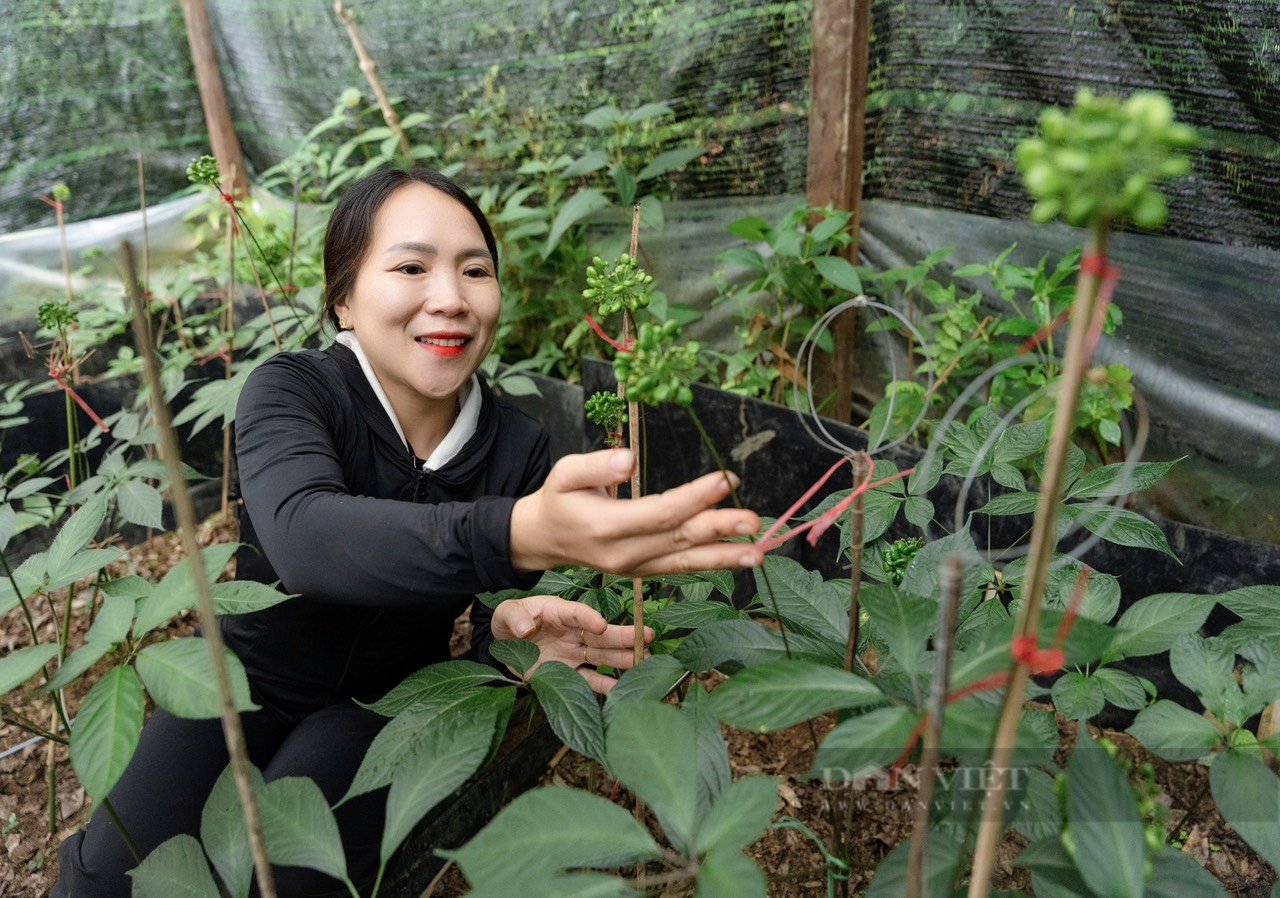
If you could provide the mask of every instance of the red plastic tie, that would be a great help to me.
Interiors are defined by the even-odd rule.
[[[630,344],[625,345],[620,343],[609,337],[591,315],[587,314],[585,318],[592,330],[603,340],[618,351],[629,354],[633,351]]]
[[[110,429],[101,418],[73,388],[66,382],[66,368],[51,359],[48,374],[54,381],[89,417],[104,433],[110,433]]]

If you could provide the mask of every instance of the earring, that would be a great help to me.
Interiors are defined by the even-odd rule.
[[[350,324],[347,319],[343,318],[339,318],[338,323],[340,330],[346,330],[350,329]]]

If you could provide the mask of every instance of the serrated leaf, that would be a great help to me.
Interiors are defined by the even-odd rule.
[[[1108,498],[1146,491],[1160,481],[1179,460],[1167,462],[1138,462],[1127,477],[1123,476],[1126,463],[1118,463],[1101,467],[1084,474],[1067,491],[1066,498],[1084,498],[1095,499]]]
[[[1086,529],[1107,541],[1118,545],[1156,550],[1178,560],[1162,530],[1151,521],[1134,512],[1115,506],[1092,504],[1081,505],[1068,504],[1062,507],[1063,517],[1077,521]]]
[[[540,666],[529,680],[529,684],[535,693],[552,729],[565,744],[587,757],[605,764],[605,734],[601,708],[595,694],[582,676],[559,661],[550,661]]]
[[[194,582],[191,578],[191,560],[184,559],[167,573],[145,598],[140,600],[133,629],[135,638],[140,638],[182,611],[196,606],[197,600]],[[237,543],[221,543],[201,549],[201,560],[207,581],[211,584],[219,577],[223,569],[238,547]]]
[[[1206,708],[1218,718],[1236,725],[1242,724],[1242,696],[1234,676],[1235,651],[1221,639],[1205,639],[1195,633],[1188,633],[1174,642],[1170,650],[1170,668],[1179,681],[1196,693]]]
[[[936,602],[941,595],[941,571],[945,562],[952,557],[959,558],[963,566],[961,593],[962,600],[993,579],[995,570],[978,552],[971,534],[966,530],[933,541],[925,545],[912,560],[903,576],[901,590],[912,595],[931,598]]]
[[[721,719],[732,726],[764,733],[782,729],[832,710],[868,707],[885,701],[885,696],[874,684],[852,673],[804,661],[786,659],[746,668],[716,689],[709,697],[712,707]]]
[[[1218,810],[1236,832],[1273,868],[1280,869],[1280,779],[1258,758],[1235,751],[1227,751],[1216,755],[1210,771],[1211,791]]]
[[[733,782],[718,798],[698,828],[694,848],[699,853],[727,850],[740,851],[755,842],[766,830],[777,808],[779,799],[777,782],[773,777],[753,776]]]
[[[927,527],[933,520],[935,513],[935,508],[931,500],[918,496],[909,496],[904,505],[904,514],[908,522],[918,527]]]
[[[478,687],[474,688],[452,688],[427,696],[397,716],[377,734],[367,751],[347,793],[337,804],[341,804],[353,798],[390,784],[396,772],[432,728],[448,717],[470,715],[491,711],[502,720],[509,715],[515,699],[515,687]]]
[[[112,643],[104,641],[87,641],[82,647],[67,657],[50,679],[40,690],[42,694],[65,688],[111,650]]]
[[[567,179],[579,177],[598,171],[606,167],[609,161],[608,153],[603,150],[597,149],[588,151],[575,159],[559,173],[561,177]]]
[[[811,261],[813,265],[823,279],[837,288],[853,294],[860,294],[864,291],[861,278],[855,266],[846,259],[839,256],[818,256]]]
[[[611,722],[615,710],[622,705],[638,701],[657,701],[665,697],[687,673],[672,655],[656,655],[645,659],[638,665],[623,672],[616,685],[605,698],[602,715],[606,728]]]
[[[36,675],[44,665],[58,655],[58,645],[54,643],[43,643],[11,652],[0,660],[0,695],[6,694]]]
[[[752,859],[736,850],[720,849],[709,854],[698,867],[695,898],[765,898],[767,891],[767,882],[763,873]]]
[[[794,560],[781,556],[766,556],[763,566],[753,571],[765,614],[773,615],[775,600],[778,614],[788,627],[814,637],[842,641],[848,637],[848,606],[823,589],[823,579],[820,573],[808,570]]]
[[[732,235],[751,242],[767,242],[771,231],[769,224],[761,218],[753,216],[749,216],[732,221],[727,228],[728,232]]]
[[[1173,848],[1165,848],[1153,858],[1151,874],[1147,881],[1144,898],[1228,898],[1225,889],[1216,878],[1189,856]]]
[[[136,602],[133,596],[126,594],[117,594],[105,593],[102,604],[93,623],[85,635],[86,644],[93,643],[102,643],[109,646],[119,642],[125,638],[133,621]]]
[[[951,893],[950,887],[963,854],[961,844],[950,831],[941,829],[930,829],[925,851],[923,898],[947,898]],[[907,867],[910,848],[910,836],[893,849],[879,864],[869,887],[865,893],[866,898],[899,898],[907,894]]]
[[[1134,603],[1121,616],[1115,625],[1116,635],[1104,657],[1107,661],[1128,657],[1137,657],[1167,651],[1180,636],[1198,630],[1207,618],[1215,603],[1214,596],[1179,593],[1166,593],[1149,596]]]
[[[779,631],[771,630],[752,620],[732,620],[713,623],[703,627],[685,638],[673,654],[688,671],[699,672],[715,668],[730,674],[739,668],[786,657],[789,643],[791,657],[836,666],[843,664],[844,646],[831,641],[813,640],[795,632],[789,635],[785,644]]]
[[[910,709],[895,706],[876,710],[846,720],[835,727],[821,743],[808,776],[821,779],[825,782],[845,782],[871,775],[894,761],[901,753],[919,718]]]
[[[124,553],[115,548],[102,548],[100,549],[85,549],[74,554],[58,567],[49,566],[49,580],[45,587],[49,591],[61,589],[89,576],[95,575],[106,566],[122,558]]]
[[[139,653],[136,660],[137,671],[151,696],[157,703],[176,716],[191,719],[220,718],[221,705],[212,663],[205,639],[185,636],[150,645]],[[244,712],[260,709],[251,699],[245,671],[238,658],[227,649],[225,655],[236,710]]]
[[[1081,738],[1076,744],[1067,765],[1067,794],[1068,818],[1078,857],[1090,859],[1078,872],[1095,893],[1123,898],[1142,898],[1144,887],[1144,835],[1136,798],[1126,776],[1092,738]]]
[[[616,708],[605,739],[608,769],[654,811],[666,835],[678,849],[687,853],[691,850],[697,814],[696,767],[687,763],[672,763],[673,758],[688,759],[694,757],[696,746],[695,730],[691,721],[677,709],[659,701],[629,703]]]
[[[1033,492],[1013,492],[997,496],[975,511],[992,516],[1007,516],[1029,514],[1034,513],[1039,501],[1039,493]]]
[[[650,622],[660,624],[668,628],[681,629],[695,629],[716,621],[727,620],[740,620],[748,617],[745,613],[722,601],[694,601],[686,600],[672,603],[647,616]],[[712,586],[708,583],[700,583],[709,591]],[[685,586],[686,591],[691,587]]]
[[[727,744],[724,739],[720,722],[712,710],[709,695],[696,679],[688,691],[680,712],[688,717],[694,728],[696,745],[697,791],[698,820],[702,819],[720,794],[727,788],[732,780]]]
[[[1203,757],[1223,742],[1223,738],[1214,725],[1204,717],[1167,700],[1161,699],[1139,712],[1128,732],[1155,754],[1169,761],[1189,761]]]
[[[1111,668],[1103,667],[1094,672],[1093,677],[1102,687],[1105,698],[1111,705],[1128,710],[1140,710],[1147,706],[1148,701],[1146,693],[1141,681],[1135,676],[1127,672]]]
[[[888,645],[888,655],[895,667],[913,681],[923,673],[927,642],[937,610],[936,602],[906,593],[888,584],[866,584],[860,592],[860,604],[869,616],[877,634]]]
[[[142,686],[132,668],[126,665],[109,670],[88,692],[77,713],[71,736],[70,754],[73,767],[87,794],[96,802],[102,801],[119,779],[137,748],[143,724],[145,702]]]
[[[536,664],[540,656],[540,650],[536,644],[520,639],[495,641],[489,648],[490,652],[494,659],[510,667],[523,677],[532,666]]]
[[[105,518],[107,510],[107,498],[101,495],[89,501],[70,517],[54,539],[47,553],[47,570],[56,577],[76,553],[81,551],[97,533]]]
[[[498,679],[500,675],[490,666],[466,660],[453,660],[427,666],[408,676],[376,702],[364,706],[387,717],[393,717],[407,710],[441,698],[461,699],[469,688],[483,686]]]
[[[640,172],[638,180],[642,182],[668,173],[684,166],[703,155],[704,149],[700,146],[689,146],[676,148],[662,152],[647,164]]]
[[[1105,695],[1102,685],[1093,678],[1074,671],[1068,671],[1054,682],[1051,693],[1054,706],[1062,715],[1073,720],[1090,719],[1102,711],[1106,703]]]
[[[139,526],[159,529],[163,529],[162,514],[163,499],[159,491],[154,487],[140,480],[128,480],[121,484],[117,492],[117,502],[121,516],[128,522]]]
[[[220,894],[199,842],[190,835],[182,834],[167,840],[148,854],[139,866],[127,872],[132,881],[131,895],[135,898],[219,898]]]
[[[494,894],[509,894],[511,883],[540,880],[569,869],[594,867],[608,869],[662,856],[660,849],[651,836],[625,809],[599,796],[562,787],[543,787],[521,795],[462,848],[449,853],[475,889],[492,889]]]
[[[17,530],[17,515],[12,506],[8,502],[0,503],[0,552],[5,549]]]
[[[232,767],[229,763],[214,785],[202,811],[200,827],[200,840],[219,876],[233,898],[247,898],[253,873],[253,859],[251,847],[245,835],[245,819]],[[258,769],[251,764],[248,771],[254,796],[260,796],[265,785]]]
[[[565,202],[556,216],[542,251],[543,258],[549,257],[566,231],[575,224],[590,215],[609,206],[610,202],[604,193],[599,188],[586,188],[577,192]]]
[[[275,587],[252,580],[234,580],[212,584],[211,593],[218,615],[237,615],[260,611],[297,596],[286,593]]]
[[[264,785],[258,797],[262,832],[269,860],[275,866],[294,866],[317,870],[339,880],[346,880],[346,860],[337,823],[327,801],[315,781],[307,777],[284,777]]]
[[[424,816],[471,777],[485,760],[496,726],[506,721],[491,710],[487,713],[452,716],[439,722],[395,770],[387,797],[380,860],[385,863]]]

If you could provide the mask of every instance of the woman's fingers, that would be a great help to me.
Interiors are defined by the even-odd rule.
[[[619,534],[654,534],[675,530],[691,518],[724,500],[730,493],[730,481],[736,487],[739,479],[730,472],[728,482],[722,472],[712,472],[690,482],[663,492],[620,503],[611,513],[610,529]],[[726,516],[736,522],[754,523],[758,529],[758,519],[752,511],[738,509],[725,509]]]
[[[620,669],[628,669],[634,666],[634,648],[607,648],[592,646],[585,646],[580,663],[595,666],[605,665]]]
[[[589,489],[603,489],[623,482],[629,478],[635,466],[635,453],[625,449],[613,449],[566,456],[555,463],[546,481],[555,490],[561,492]]]
[[[701,571],[758,567],[763,563],[764,553],[758,545],[744,543],[715,543],[672,552],[650,558],[637,565],[631,573],[640,576],[652,576],[664,574],[683,574]]]
[[[634,626],[629,624],[622,625],[609,625],[605,633],[590,636],[587,641],[589,645],[605,648],[625,648],[630,649],[634,644]],[[652,642],[655,637],[654,629],[646,626],[644,630],[644,640],[646,644]]]
[[[581,629],[584,633],[597,634],[606,632],[608,624],[604,617],[595,609],[582,603],[567,600],[559,597],[544,596],[539,598],[545,600],[542,611],[544,619],[567,632]]]
[[[586,681],[593,691],[599,694],[606,695],[616,686],[618,681],[614,678],[602,674],[590,667],[579,667],[578,672]]]
[[[494,612],[493,625],[494,634],[500,638],[511,636],[522,639],[532,637],[538,630],[538,616],[536,607],[523,600],[509,600],[499,604]]]

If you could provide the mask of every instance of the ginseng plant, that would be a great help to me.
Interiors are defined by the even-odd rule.
[[[1154,184],[1190,172],[1188,150],[1198,142],[1193,128],[1174,121],[1172,106],[1162,94],[1138,93],[1123,101],[1080,90],[1072,110],[1047,109],[1040,117],[1039,135],[1021,143],[1017,155],[1027,189],[1036,201],[1031,217],[1042,224],[1060,217],[1071,225],[1088,229],[1075,299],[1069,311],[1071,329],[1067,345],[1031,539],[1023,601],[1015,627],[1015,643],[1032,650],[1015,652],[990,757],[991,779],[985,796],[968,895],[972,898],[985,898],[989,892],[998,844],[1003,833],[1003,807],[1018,723],[1038,652],[1034,646],[1051,560],[1054,553],[1065,466],[1080,394],[1120,272],[1107,259],[1109,237],[1116,221],[1127,220],[1148,229],[1164,223],[1167,203]]]

